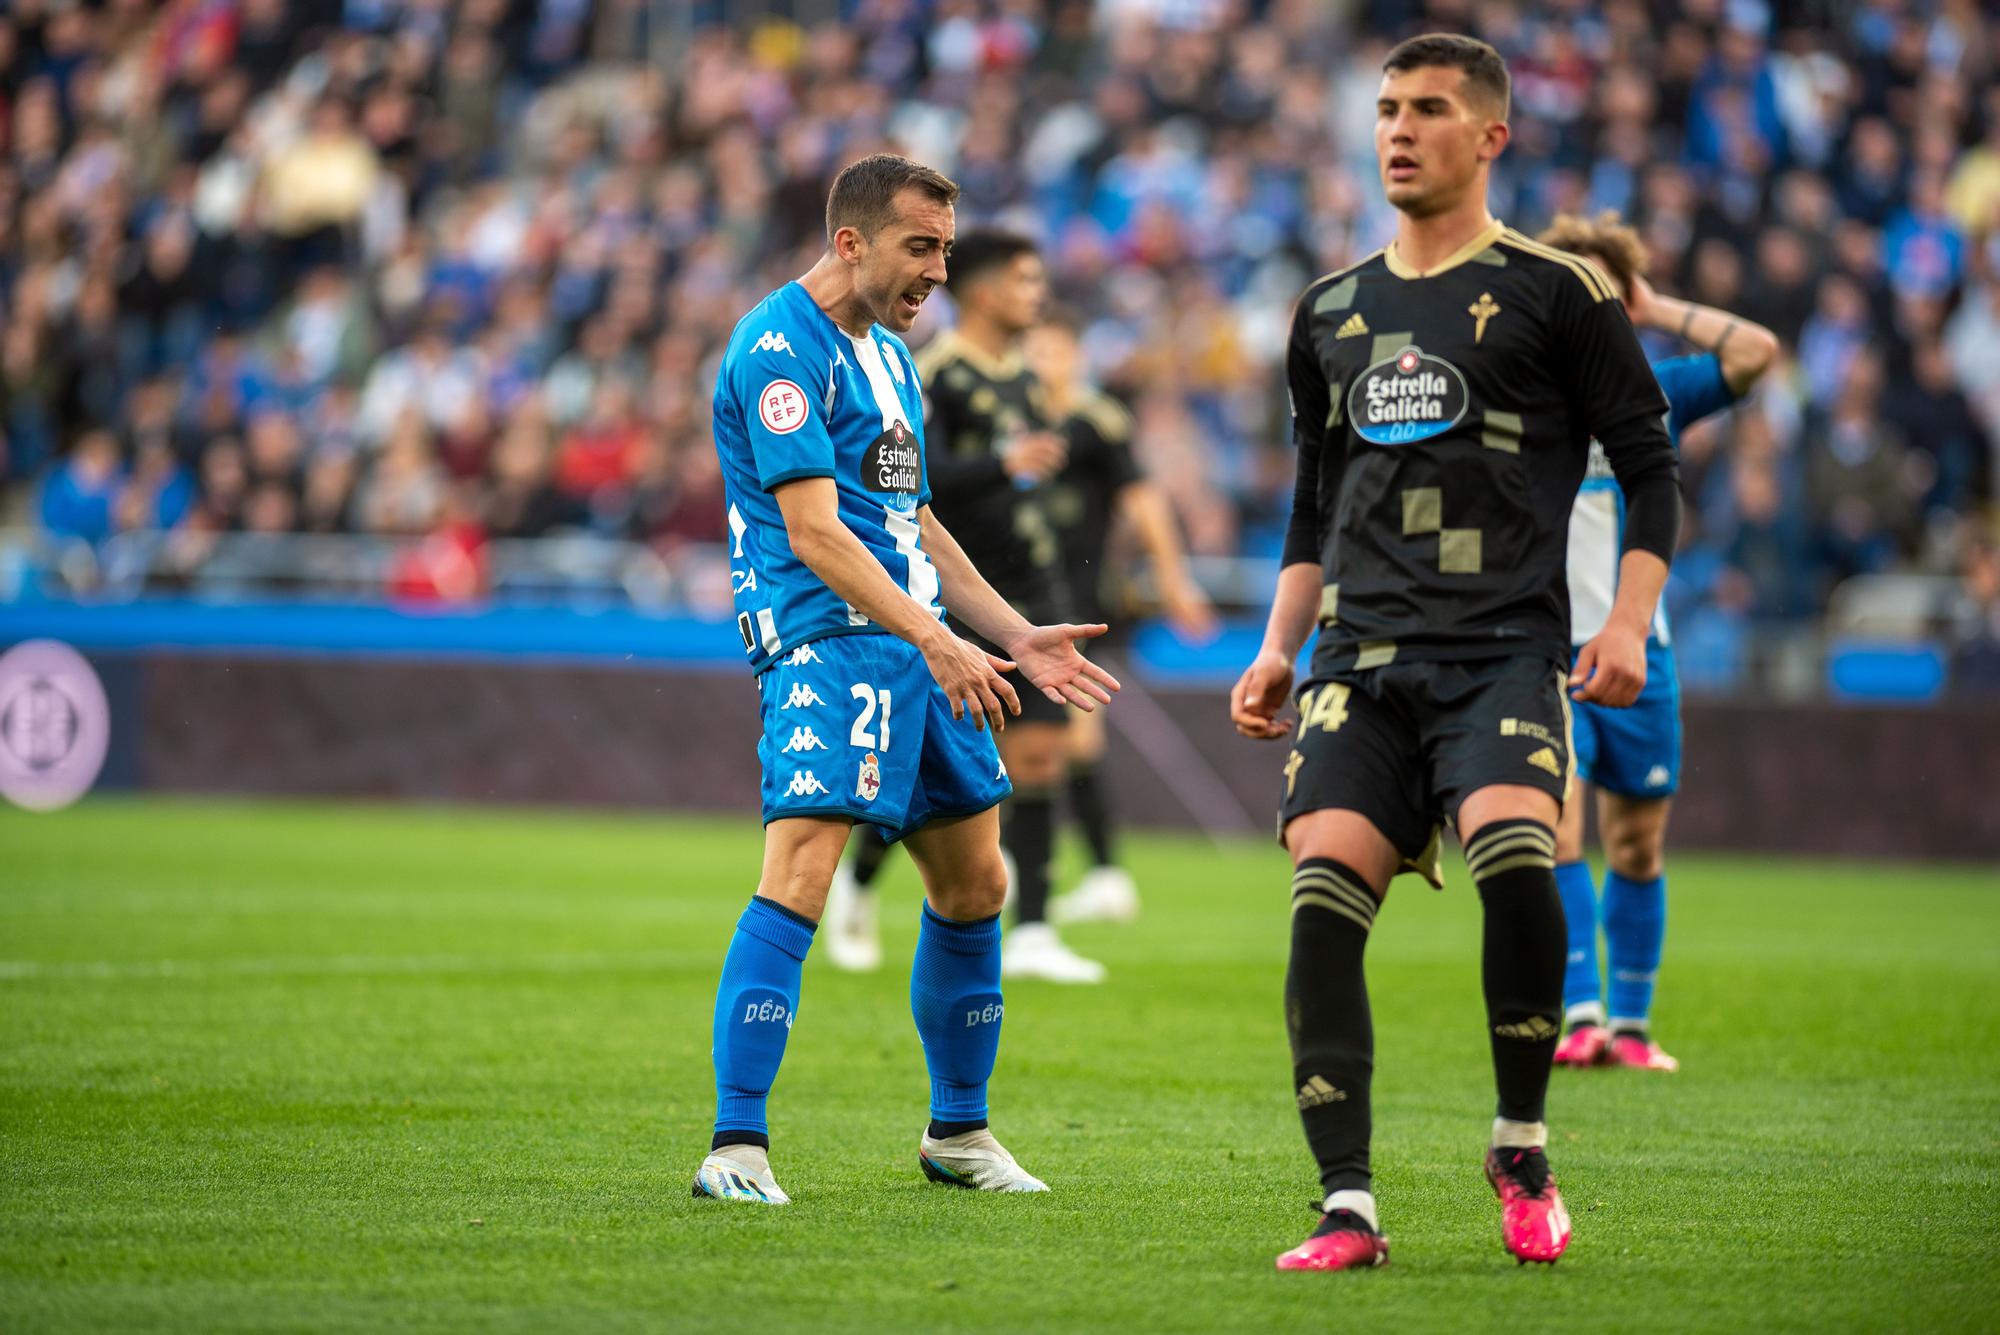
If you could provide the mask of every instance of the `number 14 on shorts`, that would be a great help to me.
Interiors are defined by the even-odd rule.
[[[1302,739],[1309,729],[1316,727],[1327,732],[1335,732],[1346,722],[1348,715],[1347,706],[1352,687],[1342,683],[1329,683],[1322,686],[1305,690],[1300,697],[1300,723],[1297,736]]]

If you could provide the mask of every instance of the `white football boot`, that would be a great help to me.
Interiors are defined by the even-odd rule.
[[[882,950],[876,915],[876,895],[859,887],[850,862],[843,860],[836,868],[822,917],[823,936],[827,956],[835,968],[850,972],[873,972],[882,964]]]
[[[712,1151],[704,1160],[696,1174],[692,1191],[693,1197],[774,1205],[790,1204],[790,1198],[776,1183],[764,1148],[746,1144],[736,1144]]]
[[[987,1129],[982,1128],[944,1139],[933,1139],[927,1132],[920,1138],[920,1164],[925,1176],[934,1182],[971,1189],[999,1192],[1045,1192],[1049,1190],[1046,1184],[1025,1171]]]
[[[1050,905],[1050,920],[1060,924],[1087,922],[1129,923],[1139,918],[1140,899],[1131,874],[1121,867],[1106,865],[1096,867],[1085,873],[1074,889],[1054,899]]]
[[[1053,926],[1047,923],[1018,924],[1003,937],[1001,971],[1003,977],[1032,978],[1061,983],[1093,984],[1102,982],[1106,975],[1105,966],[1075,954],[1060,938]]]

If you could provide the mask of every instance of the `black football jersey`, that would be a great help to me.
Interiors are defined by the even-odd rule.
[[[1069,590],[1078,601],[1079,615],[1094,620],[1100,607],[1106,542],[1114,522],[1117,494],[1140,477],[1132,452],[1132,419],[1117,399],[1098,391],[1087,391],[1057,425],[1068,446],[1065,468],[1045,489],[1044,509],[1055,530]]]
[[[1021,434],[1050,429],[1039,384],[1018,355],[995,360],[949,330],[928,343],[916,360],[926,397],[926,465],[933,510],[987,581],[1011,602],[1053,615],[1061,585],[1059,542],[1047,514],[1045,488],[1017,486],[1002,466],[1003,451]]]
[[[1454,256],[1428,272],[1415,272],[1389,248],[1311,284],[1297,305],[1287,363],[1301,476],[1284,561],[1318,560],[1324,576],[1314,674],[1405,659],[1465,659],[1532,652],[1567,666],[1570,647],[1565,561],[1569,518],[1595,435],[1623,481],[1678,468],[1664,424],[1665,402],[1611,282],[1590,262],[1540,244],[1495,222]]]

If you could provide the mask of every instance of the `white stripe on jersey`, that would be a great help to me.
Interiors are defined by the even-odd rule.
[[[885,504],[885,527],[908,562],[907,591],[912,598],[928,609],[936,609],[941,588],[938,573],[918,544],[919,530],[913,514],[905,514]],[[847,334],[857,353],[856,362],[867,380],[881,414],[885,431],[904,418],[906,411],[893,383],[880,346],[871,335],[860,338]],[[850,607],[850,623],[866,624],[866,617]]]

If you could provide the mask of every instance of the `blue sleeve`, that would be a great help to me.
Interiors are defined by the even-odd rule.
[[[746,324],[728,356],[725,375],[730,393],[741,410],[759,484],[766,492],[792,479],[835,475],[835,455],[822,407],[830,372],[821,348],[802,334],[793,339],[785,330],[754,330]]]
[[[1668,427],[1676,442],[1686,428],[1703,419],[1731,407],[1736,400],[1723,375],[1718,358],[1712,352],[1671,358],[1655,363],[1652,368],[1669,405]]]

